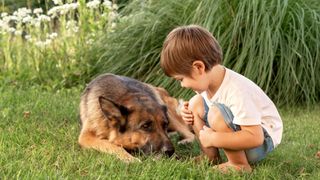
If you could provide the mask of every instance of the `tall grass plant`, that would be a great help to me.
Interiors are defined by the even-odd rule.
[[[95,54],[94,58],[99,59],[91,74],[106,72],[112,72],[129,76],[157,85],[167,88],[173,95],[188,98],[193,93],[182,89],[175,82],[165,77],[160,69],[159,62],[159,56],[164,38],[168,32],[177,26],[191,24],[199,24],[209,29],[221,44],[224,54],[224,65],[248,77],[262,87],[273,100],[279,104],[293,104],[299,102],[311,104],[319,100],[320,90],[320,81],[318,77],[320,73],[320,43],[319,39],[320,29],[320,5],[319,1],[285,0],[257,1],[246,0],[242,1],[207,0],[203,1],[183,0],[172,1],[168,0],[158,1],[152,0],[148,1],[134,0],[122,12],[122,17],[118,27],[112,35],[102,39],[90,54]]]

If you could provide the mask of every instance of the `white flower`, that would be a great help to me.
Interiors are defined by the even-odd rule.
[[[52,42],[52,40],[51,39],[47,39],[44,41],[38,41],[34,44],[37,46],[41,48],[43,48],[51,44]]]
[[[22,20],[22,19],[30,14],[31,14],[31,10],[24,7],[25,8],[20,8],[12,14],[15,16],[20,20]]]
[[[0,29],[1,30],[4,32],[4,31],[9,32],[9,30],[10,26],[8,24],[4,24],[0,26],[2,26]]]
[[[43,47],[44,45],[45,44],[41,41],[37,41],[36,43],[35,41],[35,45],[39,47]]]
[[[9,29],[8,27],[8,32],[13,33],[17,30],[16,29],[12,27],[10,27]]]
[[[42,14],[43,15],[39,15],[37,19],[39,22],[48,22],[52,19],[50,17]]]
[[[111,25],[111,28],[114,29],[115,28],[117,24],[113,22]]]
[[[53,0],[53,2],[55,5],[59,5],[63,4],[62,0]]]
[[[79,27],[75,26],[75,28],[74,26],[72,30],[74,31],[72,32],[76,32],[75,33],[79,31]]]
[[[9,15],[11,16],[6,16],[2,19],[6,22],[9,23],[11,21],[17,21],[18,19],[18,17],[17,16]]]
[[[39,28],[41,26],[41,22],[39,20],[35,20],[34,22],[33,20],[31,24],[35,26],[37,28]]]
[[[51,8],[48,12],[47,14],[52,16],[56,16],[58,14],[59,10],[59,7],[61,6],[58,6]]]
[[[118,10],[118,8],[117,4],[113,4],[112,7],[112,9],[117,10]]]
[[[54,33],[49,34],[48,37],[51,39],[55,39],[58,35],[58,34],[54,32]]]
[[[67,21],[66,25],[66,29],[70,29],[75,26],[76,26],[76,23],[78,23],[74,20],[71,20]]]
[[[25,35],[24,37],[27,41],[31,41],[31,35]]]
[[[111,10],[112,8],[112,2],[108,0],[106,0],[103,2],[103,6],[104,6]]]
[[[94,40],[92,39],[90,39],[86,41],[86,44],[91,45],[93,44]]]
[[[34,19],[32,17],[28,15],[29,16],[24,17],[22,20],[23,23],[28,23],[32,21]]]
[[[8,31],[8,30],[10,27],[7,21],[3,20],[0,19],[0,30],[3,32]]]
[[[68,32],[68,36],[74,36],[74,33],[77,33],[79,30],[79,28],[77,24],[77,21],[73,20],[69,20],[68,22],[67,20],[66,27],[66,28]]]
[[[56,6],[50,9],[47,14],[53,17],[54,17],[60,14],[61,15],[67,14],[69,11],[77,9],[79,7],[79,3],[69,3],[71,4],[66,4],[58,6]]]
[[[8,16],[8,13],[4,12],[0,14],[2,15],[1,16],[2,18]]]
[[[46,41],[44,43],[45,46],[49,45],[53,42],[52,41],[51,39],[46,39]]]
[[[97,9],[98,8],[100,4],[100,0],[94,0],[89,2],[85,5],[89,8],[92,9]]]
[[[108,17],[108,13],[104,13],[100,16],[104,18],[107,17]]]
[[[0,18],[0,29],[4,29],[2,28],[5,27],[6,23],[2,20]]]
[[[112,13],[111,11],[109,15],[111,20],[115,20],[116,19],[118,15],[117,12],[112,11]]]
[[[39,14],[44,12],[43,11],[42,8],[37,8],[33,10],[34,15],[35,14]]]
[[[22,35],[22,31],[21,30],[17,30],[13,33],[17,36],[18,36]]]
[[[60,15],[64,15],[68,13],[69,12],[69,8],[65,5],[63,5],[59,12]]]
[[[70,10],[74,10],[78,8],[79,7],[79,3],[70,3],[69,5],[68,3],[68,7]]]

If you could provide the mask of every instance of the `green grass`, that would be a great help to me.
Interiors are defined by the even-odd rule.
[[[316,105],[311,110],[304,107],[291,107],[280,110],[284,123],[284,129],[283,140],[280,146],[263,161],[256,166],[253,173],[244,175],[234,174],[223,175],[213,171],[209,165],[205,163],[198,165],[192,163],[191,157],[199,154],[199,149],[196,143],[188,146],[176,145],[177,136],[173,138],[176,148],[176,153],[182,160],[163,158],[155,161],[152,157],[142,157],[142,163],[126,164],[117,160],[115,157],[92,150],[83,150],[76,144],[79,131],[78,116],[78,104],[82,87],[63,89],[59,91],[48,91],[39,85],[26,88],[20,88],[14,85],[5,85],[0,87],[0,179],[43,179],[47,178],[80,179],[162,179],[320,179],[320,160],[315,157],[316,152],[320,150],[320,135],[319,131],[320,121],[319,113],[320,105]],[[29,118],[24,114],[30,112]]]

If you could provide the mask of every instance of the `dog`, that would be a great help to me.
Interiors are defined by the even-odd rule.
[[[81,147],[86,148],[92,148],[105,153],[113,154],[120,159],[126,162],[141,161],[130,154],[132,152],[139,151],[146,154],[155,153],[163,153],[170,156],[174,153],[174,147],[168,136],[167,131],[178,131],[186,138],[179,142],[184,143],[193,141],[195,137],[188,126],[183,121],[177,110],[179,105],[177,99],[171,97],[165,89],[158,87],[127,77],[108,73],[99,76],[90,82],[85,89],[81,96],[80,105],[80,119],[81,129],[78,141]]]

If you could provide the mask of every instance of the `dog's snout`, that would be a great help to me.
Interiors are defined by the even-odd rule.
[[[165,154],[170,157],[174,154],[174,149],[170,149],[169,151],[169,149],[165,151]]]
[[[168,156],[171,157],[174,153],[175,151],[173,146],[170,142],[166,142],[168,143],[165,143],[162,149],[162,152]]]

